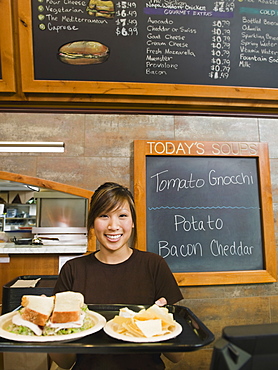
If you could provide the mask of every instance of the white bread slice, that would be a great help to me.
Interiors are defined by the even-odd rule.
[[[77,292],[66,291],[64,292],[56,293],[55,298],[55,302],[54,309],[52,315],[50,319],[52,323],[61,323],[74,322],[80,320],[81,308],[84,304],[84,297],[81,293]]]
[[[40,326],[44,326],[49,318],[52,312],[54,305],[54,297],[41,296],[31,295],[24,295],[21,300],[21,304],[24,308],[22,311],[22,319],[29,321],[35,324]]]

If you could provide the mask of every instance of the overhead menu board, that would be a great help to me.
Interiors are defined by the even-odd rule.
[[[166,141],[135,141],[135,192],[139,222],[139,231],[138,247],[158,254],[164,258],[181,285],[217,284],[247,282],[269,282],[276,280],[274,235],[273,228],[274,223],[272,209],[270,179],[266,144],[252,143]]]
[[[79,86],[79,92],[88,93],[183,96],[187,95],[221,97],[256,98],[267,99],[264,89],[268,89],[267,100],[277,96],[277,80],[272,77],[276,74],[278,61],[278,4],[274,1],[263,0],[241,1],[230,0],[220,1],[203,0],[199,1],[156,0],[113,1],[107,0],[22,0],[18,2],[20,31],[23,87],[24,91],[73,92]]]
[[[10,0],[0,0],[0,5],[1,9],[0,16],[0,92],[15,92],[14,65],[14,53],[13,48],[12,27],[12,23],[11,4]]]

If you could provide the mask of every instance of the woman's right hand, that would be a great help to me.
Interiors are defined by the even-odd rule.
[[[161,307],[166,305],[167,304],[167,300],[163,297],[162,297],[156,301],[155,304]]]

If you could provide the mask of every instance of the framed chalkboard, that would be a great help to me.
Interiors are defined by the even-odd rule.
[[[76,93],[137,96],[190,97],[277,100],[277,82],[275,78],[278,60],[278,50],[277,21],[278,7],[272,3],[253,0],[247,3],[231,0],[222,2],[205,0],[196,4],[180,1],[157,0],[111,1],[82,0],[78,1],[20,0],[18,4],[18,14],[23,92]]]
[[[0,0],[1,11],[0,14],[0,92],[15,92],[15,82],[14,61],[13,38],[12,35],[12,21],[11,4],[11,0]]]
[[[138,218],[138,248],[159,254],[166,260],[180,285],[203,285],[272,282],[276,281],[276,262],[274,234],[274,225],[267,143],[245,142],[149,141],[134,141],[134,187]]]

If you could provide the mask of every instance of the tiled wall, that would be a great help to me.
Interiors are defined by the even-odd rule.
[[[65,114],[10,113],[1,113],[0,117],[1,141],[64,141],[66,147],[65,154],[0,154],[1,170],[33,176],[94,190],[98,185],[108,180],[119,182],[132,188],[133,184],[133,139],[154,139],[214,141],[260,141],[269,143],[274,211],[276,219],[278,210],[278,119],[265,119],[234,117],[191,116],[151,115]],[[278,322],[278,283],[268,284],[213,286],[181,288],[184,296],[184,304],[203,320],[218,339],[224,326],[242,324]],[[211,346],[199,351],[185,354],[184,361],[176,365],[168,365],[170,369],[208,370],[212,351]]]

